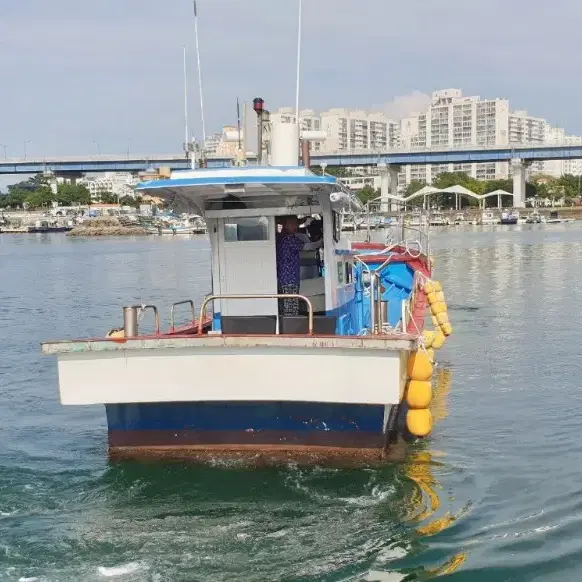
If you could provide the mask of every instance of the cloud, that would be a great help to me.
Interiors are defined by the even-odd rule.
[[[582,4],[565,0],[517,0],[467,4],[466,0],[387,2],[383,0],[303,0],[304,14],[300,106],[322,110],[334,107],[381,109],[395,118],[425,107],[430,91],[448,87],[461,87],[467,95],[508,96],[511,106],[564,125],[571,132],[582,132],[582,116],[575,96],[582,91],[582,82],[572,71],[582,13]],[[0,4],[0,77],[3,81],[0,96],[0,144],[7,144],[9,157],[22,155],[24,141],[31,140],[28,149],[30,156],[81,154],[95,151],[93,140],[99,141],[102,153],[125,152],[130,141],[133,152],[155,153],[180,150],[183,137],[182,45],[188,44],[190,116],[196,135],[201,134],[191,0],[101,0],[92,3],[73,0],[6,0]],[[234,121],[236,97],[247,101],[262,95],[270,109],[294,104],[297,0],[197,0],[207,129],[214,130]]]
[[[394,120],[399,120],[416,112],[422,112],[430,105],[431,97],[427,94],[417,91],[410,93],[411,94],[395,97],[390,101],[380,106],[373,106],[371,110],[385,113]]]

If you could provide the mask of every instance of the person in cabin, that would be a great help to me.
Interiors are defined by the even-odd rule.
[[[283,218],[281,224],[282,228],[276,239],[276,253],[278,294],[290,295],[299,293],[300,285],[301,259],[301,252],[319,249],[323,244],[323,239],[310,243],[307,236],[298,234],[299,222],[297,216],[288,216]],[[279,300],[279,315],[286,316],[294,316],[299,315],[299,299],[292,297]]]

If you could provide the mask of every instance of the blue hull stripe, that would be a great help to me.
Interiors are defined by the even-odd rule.
[[[248,403],[236,402],[221,403],[213,402],[172,402],[170,403],[116,404],[106,405],[108,425],[109,431],[178,430],[242,431],[249,430],[298,431],[383,432],[384,414],[384,406],[376,405],[270,402],[252,402]]]

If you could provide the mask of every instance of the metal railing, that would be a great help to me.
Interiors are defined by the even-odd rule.
[[[173,304],[170,309],[170,330],[172,333],[175,329],[175,322],[174,315],[175,307],[181,305],[189,304],[191,306],[192,318],[192,322],[194,322],[196,313],[195,312],[195,306],[193,300],[183,300],[185,301],[180,301]],[[201,319],[199,323],[201,325],[202,321]]]
[[[200,309],[200,322],[205,321],[207,304],[217,299],[221,300],[226,299],[226,300],[265,299],[286,299],[295,298],[303,301],[306,303],[308,310],[308,334],[313,336],[313,325],[314,315],[312,303],[306,296],[298,294],[243,294],[239,295],[235,294],[225,294],[221,295],[211,295],[205,298]],[[202,326],[199,326],[198,331],[198,335],[202,335]]]

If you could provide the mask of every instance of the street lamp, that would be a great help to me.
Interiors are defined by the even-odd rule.
[[[131,137],[129,140],[128,138],[127,154],[127,158],[131,157],[130,156],[130,152],[132,141]]]
[[[24,160],[28,159],[27,158],[27,147],[31,142],[32,141],[28,140],[24,142]]]
[[[94,140],[93,141],[93,142],[96,146],[97,148],[97,152],[99,156],[101,154],[100,147],[100,143],[98,141]]]

